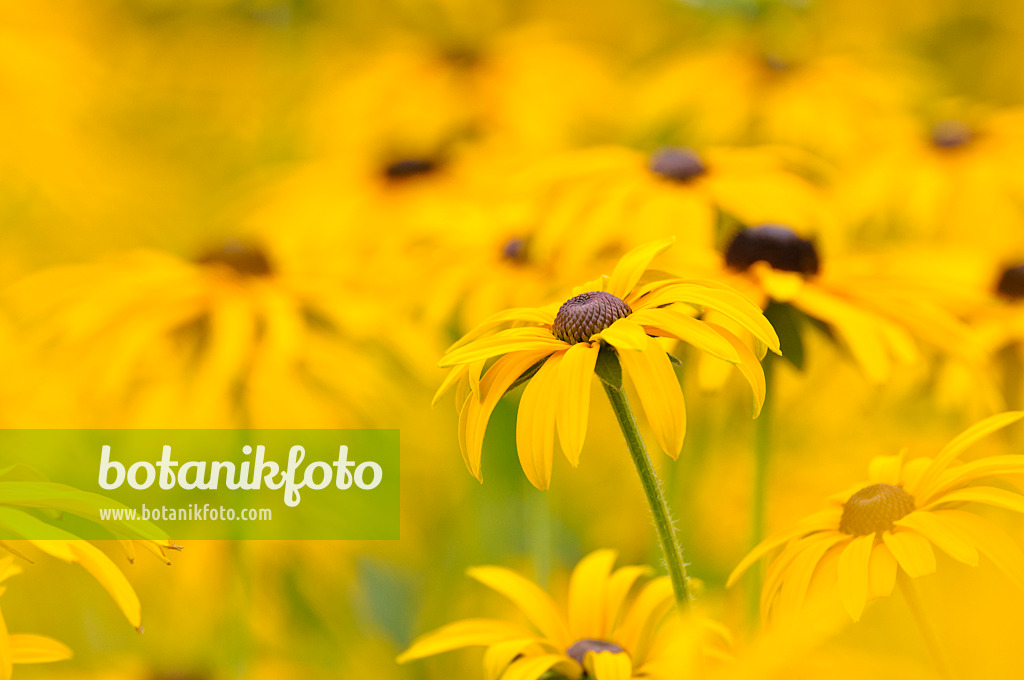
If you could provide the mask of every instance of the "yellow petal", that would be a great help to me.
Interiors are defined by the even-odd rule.
[[[634,322],[627,317],[617,320],[610,326],[594,336],[593,340],[601,339],[620,349],[637,351],[646,348],[650,343],[650,339],[640,324]]]
[[[512,663],[501,677],[501,680],[536,680],[552,669],[569,680],[577,680],[582,674],[582,670],[576,662],[566,656],[557,654],[551,654],[522,658]]]
[[[929,507],[941,504],[960,502],[974,502],[987,504],[1018,512],[1024,513],[1024,496],[1002,489],[994,487],[973,486],[948,492],[934,501]]]
[[[780,555],[771,565],[767,573],[762,594],[762,613],[771,612],[780,616],[793,616],[802,610],[813,576],[825,554],[836,545],[850,538],[837,532],[811,537],[792,546],[794,550],[791,556]],[[777,589],[778,595],[773,604],[772,596]]]
[[[597,680],[629,680],[632,676],[632,665],[628,654],[605,651],[601,652],[589,651],[584,658],[584,666],[587,670],[589,676]]]
[[[869,586],[868,599],[890,596],[895,586],[898,568],[898,563],[885,543],[875,545],[872,552],[869,570]]]
[[[731,587],[746,570],[760,559],[773,550],[794,539],[821,531],[836,530],[840,519],[841,509],[831,509],[817,513],[802,520],[789,530],[766,539],[752,549],[734,569],[727,580],[726,587]]]
[[[44,636],[25,634],[14,634],[9,636],[13,664],[28,664],[56,662],[70,659],[73,655],[72,650],[61,642]]]
[[[0,680],[11,680],[13,669],[13,655],[11,647],[11,640],[4,618],[0,612]]]
[[[600,347],[597,343],[579,343],[574,345],[564,354],[558,371],[557,386],[559,393],[557,401],[556,420],[559,439],[565,456],[574,467],[578,464],[588,425],[592,379]]]
[[[564,649],[572,643],[567,627],[549,595],[535,584],[514,572],[503,568],[486,566],[469,569],[467,573],[471,577],[503,595],[513,602],[542,634]]]
[[[969,428],[955,438],[944,447],[936,457],[933,464],[925,473],[918,484],[918,493],[920,497],[929,496],[931,492],[930,486],[955,458],[974,443],[988,435],[1018,421],[1024,416],[1024,411],[1001,413],[988,418]]]
[[[649,575],[653,572],[649,566],[626,566],[618,569],[612,574],[608,584],[605,610],[607,614],[605,626],[607,630],[613,629],[618,623],[621,607],[633,586],[640,577]]]
[[[576,639],[588,638],[600,639],[606,636],[609,631],[605,606],[609,577],[617,555],[614,550],[599,550],[590,554],[578,563],[571,576],[568,595],[568,617],[570,633]]]
[[[469,344],[445,355],[439,363],[440,367],[444,368],[466,363],[470,363],[513,352],[531,352],[537,350],[546,350],[550,352],[568,348],[568,344],[554,337],[549,330],[541,328],[516,328],[502,331],[494,335]]]
[[[901,451],[898,455],[892,456],[878,456],[873,458],[869,465],[869,478],[872,483],[882,483],[892,485],[897,485],[901,483],[902,479],[901,474],[905,452]]]
[[[486,680],[498,680],[513,661],[521,655],[531,655],[527,652],[532,648],[537,652],[533,655],[542,654],[544,650],[540,644],[540,639],[535,636],[528,638],[519,638],[500,642],[489,645],[484,655],[484,672]]]
[[[516,352],[500,358],[488,370],[482,379],[480,388],[482,399],[478,401],[470,396],[464,405],[465,423],[466,457],[470,473],[481,480],[480,462],[482,449],[487,423],[497,403],[511,384],[515,382],[523,373],[549,354],[548,350],[536,350],[531,352]]]
[[[875,539],[875,534],[854,538],[839,557],[837,576],[837,585],[841,601],[853,620],[859,622],[867,599],[870,574],[869,568],[872,549]]]
[[[671,458],[676,459],[681,451],[686,427],[686,414],[683,393],[668,356],[657,342],[651,342],[646,349],[640,351],[620,350],[618,355],[623,368],[633,382],[657,443]]]
[[[929,495],[917,497],[918,502],[922,507],[926,505],[933,499],[953,488],[975,480],[991,476],[1014,475],[1024,474],[1024,455],[1016,455],[992,456],[953,467],[948,469],[941,474],[930,487]]]
[[[397,662],[402,663],[470,646],[486,646],[509,640],[530,637],[530,631],[520,625],[505,621],[485,619],[468,619],[449,624],[418,637],[407,650],[397,657]]]
[[[905,527],[916,531],[953,558],[972,566],[977,566],[979,557],[977,551],[968,538],[963,535],[958,529],[942,519],[941,515],[932,512],[917,510],[897,521],[894,525]]]
[[[617,630],[613,631],[612,637],[639,659],[645,658],[645,650],[650,643],[654,631],[665,615],[674,605],[674,594],[669,577],[659,577],[646,584],[626,612]]]
[[[762,288],[773,300],[784,303],[792,300],[798,296],[803,290],[805,283],[804,277],[800,273],[776,270],[765,262],[758,262],[750,268],[751,273],[759,279]]]
[[[553,323],[557,312],[557,305],[538,308],[515,308],[496,313],[484,321],[465,335],[448,349],[446,353],[450,353],[455,350],[466,345],[496,328],[506,323],[515,322],[525,322],[543,325],[549,325]]]
[[[963,535],[967,536],[974,546],[1008,576],[1019,588],[1024,588],[1024,553],[1014,540],[1009,537],[1004,531],[988,520],[971,513],[959,510],[938,511],[948,523],[956,527]]]
[[[738,363],[740,359],[731,343],[724,338],[708,324],[698,320],[678,309],[667,307],[666,308],[646,309],[635,312],[629,317],[634,322],[642,325],[647,333],[675,338],[694,346],[701,351],[733,364]]]
[[[516,445],[521,466],[530,482],[539,489],[545,490],[549,487],[553,460],[557,401],[559,395],[558,374],[563,354],[558,354],[549,358],[527,384],[519,404],[516,427]]]
[[[762,366],[752,351],[738,338],[725,328],[712,324],[708,324],[732,345],[739,360],[737,367],[750,386],[754,397],[753,406],[753,418],[758,417],[765,401],[767,386]]]
[[[936,566],[934,553],[929,542],[921,535],[908,529],[897,528],[891,532],[883,532],[882,537],[885,544],[890,550],[904,571],[910,576],[916,578],[934,573]]]
[[[627,253],[619,260],[608,281],[606,291],[623,300],[639,280],[647,268],[652,259],[670,247],[675,241],[675,236],[665,239],[651,242],[640,246]]]

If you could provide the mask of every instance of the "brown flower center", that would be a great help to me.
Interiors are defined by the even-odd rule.
[[[726,265],[737,271],[745,271],[758,261],[768,262],[774,269],[795,272],[805,275],[817,274],[820,266],[818,253],[813,242],[798,236],[790,229],[781,225],[767,224],[742,230],[733,237],[726,250],[725,255]]]
[[[854,493],[844,504],[839,531],[855,536],[863,536],[892,529],[895,521],[901,519],[915,510],[914,498],[901,487],[880,483],[868,486]]]
[[[527,241],[519,237],[514,237],[506,241],[502,249],[502,259],[508,262],[519,264],[526,263],[528,254]]]
[[[439,169],[439,162],[428,159],[411,158],[396,161],[385,167],[384,174],[387,179],[393,181],[401,181],[423,175],[428,175]]]
[[[566,651],[567,655],[575,660],[582,666],[587,653],[591,651],[597,653],[602,652],[625,653],[624,649],[616,643],[603,640],[585,638],[576,641]]]
[[[582,293],[570,299],[561,305],[552,327],[552,334],[559,339],[571,344],[587,341],[594,334],[606,329],[616,320],[630,315],[632,311],[628,304],[612,294],[602,291]]]
[[[1024,298],[1024,263],[1005,269],[1000,278],[997,287],[997,292],[1004,297],[1015,300]]]
[[[940,149],[954,150],[963,147],[973,140],[975,136],[973,130],[966,124],[958,120],[943,120],[934,124],[931,129],[931,140],[934,146]]]
[[[239,275],[248,276],[269,276],[274,272],[269,259],[264,251],[254,245],[245,243],[234,238],[225,242],[220,248],[211,250],[199,256],[196,260],[198,264],[227,266]]]
[[[688,149],[674,147],[662,149],[654,153],[649,164],[649,170],[661,176],[679,182],[687,182],[702,175],[706,172],[706,168],[696,153]]]

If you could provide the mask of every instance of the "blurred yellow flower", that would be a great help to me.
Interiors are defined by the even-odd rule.
[[[546,490],[550,481],[556,427],[562,450],[571,464],[577,466],[587,429],[591,376],[602,371],[600,354],[611,351],[633,382],[659,445],[672,458],[679,456],[685,431],[685,410],[683,394],[666,351],[656,337],[679,339],[738,367],[755,395],[755,417],[765,396],[764,376],[757,356],[732,333],[719,326],[694,319],[695,310],[713,309],[751,333],[762,344],[778,352],[778,337],[758,309],[737,293],[720,285],[674,278],[637,285],[651,260],[674,242],[670,239],[645,244],[624,255],[610,275],[576,288],[571,298],[559,306],[513,309],[498,313],[455,344],[441,360],[441,367],[453,367],[434,400],[458,383],[457,405],[460,412],[460,443],[469,472],[481,480],[480,459],[486,424],[497,402],[510,388],[529,380],[520,402],[516,433],[517,448],[524,472],[535,487]],[[511,323],[517,326],[493,333],[498,328]]]
[[[933,545],[962,563],[977,567],[980,551],[1020,586],[1024,588],[1024,553],[1007,535],[981,516],[958,508],[966,503],[981,503],[1024,513],[1024,496],[1000,488],[972,485],[976,480],[1024,474],[1024,455],[991,456],[953,466],[954,461],[965,449],[980,439],[1023,418],[1024,412],[1008,412],[991,417],[964,431],[945,446],[934,459],[923,457],[904,462],[903,455],[875,457],[869,466],[869,485],[834,497],[832,506],[799,522],[794,528],[764,541],[749,553],[729,576],[730,586],[752,565],[775,548],[786,546],[768,568],[761,599],[763,614],[791,613],[802,608],[805,601],[825,593],[836,593],[851,618],[859,621],[867,600],[892,593],[900,567],[910,578],[928,575],[937,569]]]
[[[2,615],[0,615],[0,680],[9,680],[12,676],[12,665],[17,664],[28,664],[47,663],[66,660],[72,658],[72,652],[66,645],[48,637],[29,634],[10,634]],[[14,562],[13,555],[0,559],[0,595],[6,588],[3,583],[12,576],[21,573],[21,569]]]
[[[468,570],[471,577],[510,599],[528,618],[534,629],[517,623],[490,619],[469,619],[453,623],[418,638],[397,660],[402,663],[473,645],[488,647],[483,660],[486,680],[536,680],[550,671],[569,680],[590,677],[597,680],[660,679],[675,678],[698,663],[704,649],[679,642],[682,623],[672,611],[674,591],[667,576],[650,580],[630,599],[629,594],[640,578],[651,573],[647,566],[626,566],[612,571],[617,555],[611,550],[597,550],[580,561],[572,573],[568,588],[567,606],[564,614],[546,592],[517,573],[500,567],[479,567]]]

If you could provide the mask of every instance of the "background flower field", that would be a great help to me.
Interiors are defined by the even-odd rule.
[[[755,543],[758,446],[764,456],[762,535],[780,532],[821,508],[826,498],[865,481],[872,457],[933,455],[958,433],[987,416],[1024,406],[1024,269],[1024,177],[1024,7],[996,0],[689,0],[350,0],[51,0],[0,6],[0,426],[11,428],[399,428],[402,442],[402,539],[394,542],[190,542],[165,565],[145,554],[129,564],[116,545],[103,546],[140,594],[145,634],[136,633],[96,581],[79,568],[44,556],[23,563],[0,598],[6,629],[56,637],[75,651],[70,662],[14,666],[14,678],[133,680],[364,678],[424,680],[483,677],[479,651],[459,651],[400,666],[395,659],[419,634],[460,618],[518,616],[508,603],[465,576],[469,567],[500,564],[558,593],[578,560],[598,549],[615,549],[619,565],[663,565],[649,513],[611,409],[594,379],[589,426],[577,469],[556,455],[550,490],[535,489],[519,466],[515,430],[519,389],[498,403],[487,429],[479,483],[460,456],[459,417],[450,397],[430,405],[446,371],[436,366],[448,347],[494,312],[563,303],[576,286],[611,272],[622,255],[651,240],[676,237],[650,268],[732,287],[762,309],[778,331],[783,358],[768,356],[766,411],[751,419],[751,391],[739,373],[683,344],[669,344],[686,400],[686,435],[678,461],[661,454],[647,425],[641,424],[674,514],[702,614],[730,630],[728,673],[750,678],[937,678],[922,636],[900,595],[869,602],[860,621],[769,637],[754,608],[761,581],[756,569],[728,589],[725,581]],[[991,560],[969,567],[939,552],[937,573],[914,581],[957,678],[1016,678],[1023,663],[1024,593]],[[816,267],[738,266],[724,254],[741,228],[780,224],[813,245]],[[964,458],[1021,453],[1024,425],[982,440]],[[1024,543],[1021,517],[983,507],[978,512]]]

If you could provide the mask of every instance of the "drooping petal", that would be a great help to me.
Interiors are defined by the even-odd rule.
[[[544,653],[540,638],[535,636],[528,638],[519,638],[496,643],[489,645],[484,655],[484,673],[486,680],[498,680],[513,661],[521,655],[536,656]],[[532,647],[536,654],[528,654]]]
[[[789,530],[766,539],[752,549],[734,569],[727,580],[726,587],[731,587],[747,569],[768,553],[791,540],[821,531],[836,530],[840,519],[841,513],[841,509],[831,509],[817,513],[802,520]]]
[[[557,354],[548,359],[533,378],[528,382],[520,401],[516,426],[516,442],[519,459],[523,470],[530,482],[538,489],[545,490],[549,487],[553,460],[556,417],[559,393],[558,374],[563,354]]]
[[[486,619],[467,619],[448,624],[417,638],[408,649],[397,657],[397,662],[402,663],[465,647],[493,645],[508,640],[528,638],[532,633],[521,625],[506,621]]]
[[[753,403],[753,418],[758,417],[765,401],[767,388],[763,368],[754,353],[737,337],[725,328],[712,324],[708,324],[732,345],[739,360],[737,364],[738,369],[750,386],[754,398]]]
[[[584,658],[584,664],[589,676],[597,680],[629,680],[632,676],[632,665],[628,654],[605,651],[601,652],[589,651]]]
[[[650,343],[650,338],[645,332],[641,325],[633,321],[628,316],[615,321],[610,326],[594,336],[594,340],[601,339],[619,349],[638,351],[647,347]]]
[[[969,428],[949,442],[937,455],[931,467],[926,471],[919,484],[918,491],[919,496],[929,496],[931,492],[930,486],[947,467],[955,459],[970,446],[986,436],[1012,424],[1024,417],[1024,412],[1017,411],[998,414],[982,421]]]
[[[536,350],[531,352],[516,352],[500,358],[488,369],[481,382],[481,393],[482,399],[478,401],[470,395],[464,407],[465,421],[466,458],[470,473],[481,481],[480,461],[487,423],[494,408],[507,389],[529,368],[549,354],[548,350]]]
[[[446,353],[450,353],[485,335],[492,330],[506,323],[517,322],[525,322],[546,325],[553,324],[557,311],[557,305],[550,305],[546,307],[534,308],[513,308],[497,313],[486,319],[476,327],[467,333],[449,348]]]
[[[840,533],[827,533],[812,537],[795,545],[797,549],[787,565],[781,565],[778,570],[774,561],[766,575],[762,598],[762,611],[766,614],[769,610],[781,616],[794,615],[802,609],[814,574],[824,555],[831,549],[850,538]],[[773,591],[777,591],[777,596],[772,600]],[[777,561],[783,560],[781,555]]]
[[[641,277],[652,259],[670,247],[675,241],[675,236],[665,239],[651,242],[640,246],[629,252],[620,259],[610,277],[605,290],[621,299],[625,298]]]
[[[554,670],[568,680],[578,680],[582,674],[582,670],[578,664],[567,656],[554,654],[540,656],[524,657],[512,663],[501,677],[501,680],[537,680],[549,671]]]
[[[681,451],[686,427],[686,413],[683,393],[668,356],[657,342],[651,342],[646,349],[640,351],[622,350],[618,352],[623,369],[631,378],[658,445],[675,461]]]
[[[875,539],[875,533],[855,538],[843,551],[839,558],[837,572],[837,583],[840,599],[853,620],[859,622],[867,599],[870,575],[870,566],[871,554]]]
[[[937,512],[950,524],[957,527],[971,541],[974,546],[1000,569],[1020,588],[1024,588],[1024,553],[1014,540],[997,526],[988,520],[975,514],[959,510],[945,510]]]
[[[992,456],[949,468],[940,475],[930,487],[927,496],[920,496],[916,499],[921,506],[927,505],[932,499],[955,487],[986,477],[1024,474],[1024,455],[1014,454],[1012,455]]]
[[[10,647],[13,664],[31,664],[56,662],[70,659],[73,655],[72,650],[61,642],[45,636],[26,634],[11,634],[10,639]]]
[[[464,346],[445,355],[438,365],[443,368],[451,367],[459,364],[470,363],[513,352],[520,353],[531,352],[535,350],[546,350],[550,352],[567,349],[568,344],[554,337],[549,330],[541,328],[515,328],[503,331]]]
[[[869,569],[869,579],[868,600],[891,595],[897,578],[898,564],[890,549],[884,542],[875,545],[872,551]]]
[[[578,464],[588,425],[592,379],[600,347],[598,343],[579,343],[572,346],[563,356],[559,367],[557,380],[559,395],[557,401],[556,419],[558,435],[564,454],[574,467]]]
[[[896,528],[893,532],[882,532],[883,540],[903,569],[908,575],[914,578],[931,574],[936,570],[935,556],[930,543],[924,537],[912,530],[900,528]]]
[[[934,500],[930,507],[948,503],[965,502],[974,502],[986,504],[1018,512],[1024,513],[1024,496],[1010,491],[994,487],[974,486],[951,491]]]
[[[945,521],[938,513],[923,511],[915,511],[895,522],[895,526],[902,526],[916,531],[953,558],[971,566],[977,566],[979,557],[977,551],[968,538],[954,526]]]
[[[571,635],[577,639],[589,638],[600,639],[608,633],[606,602],[605,598],[610,574],[617,556],[614,550],[599,550],[590,554],[580,561],[573,571],[570,581],[568,595],[568,622]]]
[[[642,325],[647,333],[675,338],[694,346],[701,351],[733,364],[738,363],[740,359],[732,344],[708,324],[696,319],[680,310],[672,307],[641,310],[630,315],[630,320]]]
[[[572,641],[565,623],[550,597],[545,591],[532,582],[516,573],[500,567],[485,566],[472,568],[467,571],[469,576],[501,594],[513,602],[539,631],[561,648],[568,648]]]

